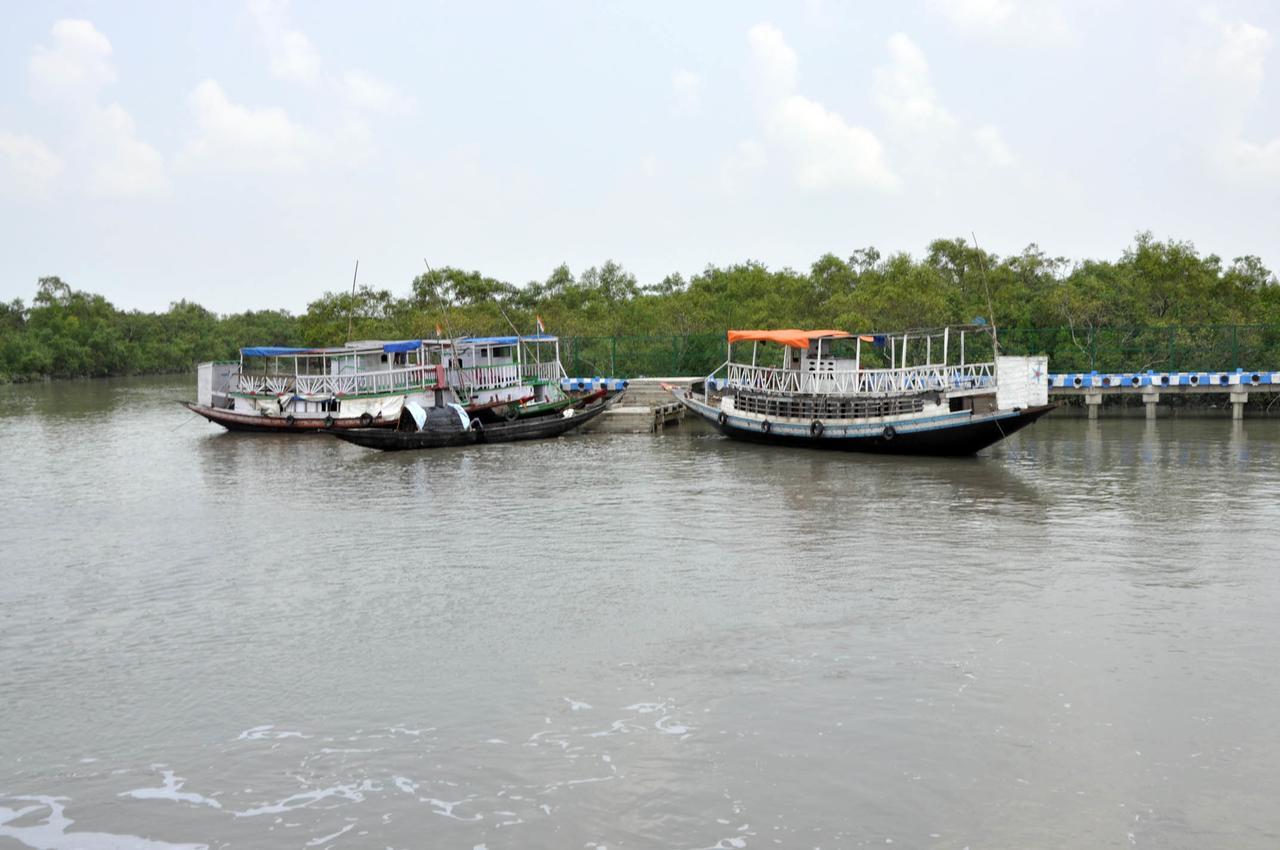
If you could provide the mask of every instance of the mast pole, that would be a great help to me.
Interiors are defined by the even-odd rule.
[[[351,298],[349,305],[349,321],[346,342],[350,344],[353,328],[353,315],[355,303],[356,282],[358,277],[358,268],[359,262],[357,258],[355,262],[355,267],[353,273],[353,278]]]

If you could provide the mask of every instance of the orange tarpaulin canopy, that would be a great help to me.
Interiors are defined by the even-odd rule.
[[[794,348],[807,348],[812,339],[823,338],[852,338],[852,334],[839,330],[811,330],[784,329],[780,330],[728,330],[728,343],[743,341],[759,341],[772,342]]]

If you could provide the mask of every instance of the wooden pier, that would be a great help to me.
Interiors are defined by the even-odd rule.
[[[1280,372],[1237,370],[1207,372],[1055,373],[1049,375],[1049,396],[1054,397],[1083,397],[1089,419],[1097,419],[1104,398],[1110,396],[1141,396],[1147,419],[1155,419],[1161,396],[1227,395],[1232,407],[1232,419],[1243,419],[1244,407],[1252,394],[1280,394]]]

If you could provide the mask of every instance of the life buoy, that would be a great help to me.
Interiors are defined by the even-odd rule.
[[[763,420],[761,423],[761,428],[762,432],[768,434],[771,430],[771,423],[767,420]]]
[[[717,417],[717,422],[722,426],[726,424],[728,418],[725,412],[721,411]]]
[[[295,424],[296,420],[294,416],[291,414],[286,417],[285,421],[287,425],[291,427]]]
[[[886,441],[894,439],[896,435],[896,431],[892,425],[886,425],[883,430],[882,435]]]
[[[814,419],[811,424],[810,431],[812,437],[817,438],[821,437],[824,431],[824,425],[820,420]]]
[[[331,428],[334,424],[334,419],[332,415],[327,415],[324,420],[324,424],[326,428]]]
[[[373,418],[371,414],[367,412],[361,414],[359,420],[362,426],[367,427],[373,422]]]

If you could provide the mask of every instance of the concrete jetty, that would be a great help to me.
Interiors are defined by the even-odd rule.
[[[1161,396],[1226,395],[1231,403],[1233,420],[1241,420],[1251,393],[1271,394],[1280,392],[1280,373],[1267,370],[1253,371],[1238,369],[1234,371],[1110,373],[1055,373],[1049,375],[1049,396],[1054,397],[1083,397],[1089,419],[1097,419],[1104,398],[1110,396],[1141,396],[1147,419],[1155,419]]]
[[[683,420],[685,410],[661,384],[687,387],[698,379],[690,377],[671,377],[667,378],[642,378],[630,380],[622,398],[603,415],[583,426],[583,432],[624,433],[657,433]]]

